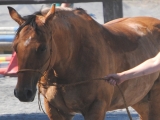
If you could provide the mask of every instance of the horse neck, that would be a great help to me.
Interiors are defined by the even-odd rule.
[[[106,40],[104,40],[103,30],[102,26],[96,23],[91,24],[86,22],[86,23],[74,25],[75,24],[60,24],[52,27],[55,30],[54,35],[54,40],[56,45],[57,51],[57,58],[56,63],[54,66],[54,68],[59,79],[65,80],[65,83],[73,83],[77,81],[86,80],[98,77],[95,75],[100,75],[100,71],[104,71],[99,69],[99,72],[95,71],[96,68],[103,67],[103,66],[100,61],[104,61],[103,57],[98,54],[101,53],[101,47],[103,47],[103,52],[105,52],[106,44]],[[64,83],[64,81],[61,82]]]
[[[67,31],[65,27],[61,24],[59,25],[55,25],[55,26],[53,25],[52,27],[54,31],[53,32],[53,41],[55,42],[51,44],[53,44],[52,46],[56,48],[56,54],[54,54],[52,55],[52,59],[55,59],[56,56],[56,59],[54,64],[53,67],[56,73],[56,77],[57,76],[63,79],[64,74],[66,73],[66,69],[68,68],[70,60],[72,56],[73,49],[71,44],[71,40],[70,36],[71,36]]]

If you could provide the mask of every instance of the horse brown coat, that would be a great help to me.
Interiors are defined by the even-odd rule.
[[[36,89],[36,84],[38,83],[42,94],[44,95],[45,106],[48,117],[52,120],[70,120],[76,112],[82,113],[82,114],[86,120],[103,120],[105,116],[106,111],[124,108],[124,103],[121,95],[119,91],[116,87],[110,85],[106,82],[102,80],[94,80],[90,82],[86,82],[81,84],[76,84],[78,82],[90,80],[97,78],[100,78],[108,74],[120,72],[129,69],[154,56],[159,52],[160,48],[159,41],[160,43],[160,20],[154,18],[148,17],[120,18],[107,23],[103,25],[97,23],[82,9],[76,9],[74,10],[62,8],[54,8],[54,6],[49,10],[26,17],[21,17],[13,8],[9,7],[9,11],[11,16],[20,26],[14,41],[13,46],[17,53],[19,70],[23,70],[27,69],[34,70],[40,69],[39,71],[46,74],[42,77],[38,72],[28,71],[18,72],[18,81],[15,90],[15,96],[21,101],[29,102],[34,100]],[[127,81],[121,84],[121,87],[125,96],[128,105],[133,107],[139,114],[142,120],[159,120],[160,116],[159,114],[160,106],[158,102],[160,98],[159,89],[160,89],[159,76],[159,72],[155,73]],[[59,87],[62,83],[68,86]],[[55,82],[57,86],[50,85]],[[73,83],[76,85],[68,85]]]

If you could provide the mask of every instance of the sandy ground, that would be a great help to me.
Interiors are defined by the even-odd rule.
[[[1,77],[0,80],[0,120],[48,120],[47,116],[42,112],[39,109],[38,105],[38,101],[37,96],[33,102],[25,103],[26,102],[21,102],[16,98],[14,96],[13,91],[17,81],[17,78],[15,77]],[[121,109],[123,110],[119,110],[107,112],[105,119],[106,120],[129,120],[125,109]],[[134,109],[129,108],[133,118],[133,120],[139,120],[138,114],[133,110]],[[73,120],[84,120],[83,116],[80,114],[76,114]],[[41,100],[43,101],[43,96],[41,96]],[[44,107],[42,103],[43,109]]]

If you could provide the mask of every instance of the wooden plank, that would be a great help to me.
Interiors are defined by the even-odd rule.
[[[122,4],[122,0],[105,0],[107,1],[103,1],[103,10],[104,18],[104,22],[107,22],[114,19],[123,17]]]
[[[0,5],[11,4],[37,4],[52,3],[66,3],[64,2],[68,3],[72,3],[87,2],[101,2],[106,0],[0,0]]]

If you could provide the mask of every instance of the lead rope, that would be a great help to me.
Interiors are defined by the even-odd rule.
[[[39,89],[38,92],[38,102],[39,110],[43,112],[45,114],[46,114],[42,106],[41,102],[40,93],[41,93]]]
[[[128,108],[127,101],[126,103],[125,97],[123,93],[123,92],[118,84],[116,84],[116,85],[120,92],[122,96],[124,103],[128,116],[130,120],[132,120],[132,118],[130,112]],[[59,84],[54,84],[54,83],[51,85],[50,86],[64,87],[76,85],[81,84],[88,82],[91,82],[91,80],[87,80],[89,81],[81,81],[76,83],[66,84],[61,84],[57,85]],[[38,108],[42,109],[44,113],[45,113],[42,107],[40,97],[40,85],[39,88],[39,98],[38,96],[40,103],[39,101],[40,105],[39,104],[40,107]],[[95,79],[91,79],[94,80],[105,80],[105,78],[97,78]],[[42,84],[43,86],[43,84],[39,82],[39,84]]]
[[[42,106],[40,95],[41,91],[40,93],[40,82],[38,80],[38,102],[39,110],[41,111],[45,114],[46,114]]]
[[[133,120],[132,119],[130,112],[129,112],[127,104],[123,93],[121,89],[117,83],[116,85],[118,88],[122,96],[125,106],[126,110],[128,114],[128,117],[131,119],[129,120]],[[69,85],[65,84],[58,85],[54,83],[53,82],[52,86],[57,86],[61,87],[66,86],[76,85],[88,82],[92,81],[90,80],[86,81],[82,81],[75,83],[67,84]],[[39,70],[27,69],[22,69],[17,72],[17,73],[30,71],[33,72],[37,72],[41,74],[41,76],[42,76],[47,80],[46,76]],[[46,114],[43,109],[41,102],[40,95],[41,91],[40,93],[40,85],[38,87],[38,103],[40,111],[42,110],[44,114]],[[49,59],[49,63],[47,68],[45,72],[47,72],[49,69],[49,67],[51,63],[52,50],[51,48],[50,50],[50,55],[42,67],[46,64]],[[105,80],[105,78],[97,78],[95,79],[91,79],[94,80]],[[44,85],[43,84],[39,82],[39,84],[40,84]],[[52,49],[52,44],[51,42],[51,47]],[[50,40],[52,41],[52,39]]]
[[[91,82],[93,80],[105,80],[105,78],[98,78],[94,79],[86,81],[81,81],[76,83],[66,84],[58,84],[60,85],[53,83],[49,86],[53,86],[62,87],[71,86],[81,84],[88,82]],[[128,117],[131,119],[129,120],[133,120],[132,119],[131,115],[128,109],[127,103],[125,99],[124,95],[121,89],[117,83],[116,85],[118,88],[122,96],[125,106],[126,110],[128,114]],[[40,86],[38,86],[39,91],[38,94],[38,103],[40,111],[42,110],[44,114],[45,113],[46,114],[43,109],[41,102],[40,95],[41,91],[40,93]],[[20,70],[17,72],[24,72],[28,71],[37,72],[39,73],[47,80],[46,76],[38,70],[26,69],[22,69],[24,70]],[[42,84],[43,86],[43,84],[39,82],[39,84]]]
[[[131,114],[130,114],[127,103],[125,99],[125,97],[119,85],[116,83],[116,85],[118,88],[122,96],[125,106],[126,110],[128,114],[129,119],[132,120]]]

